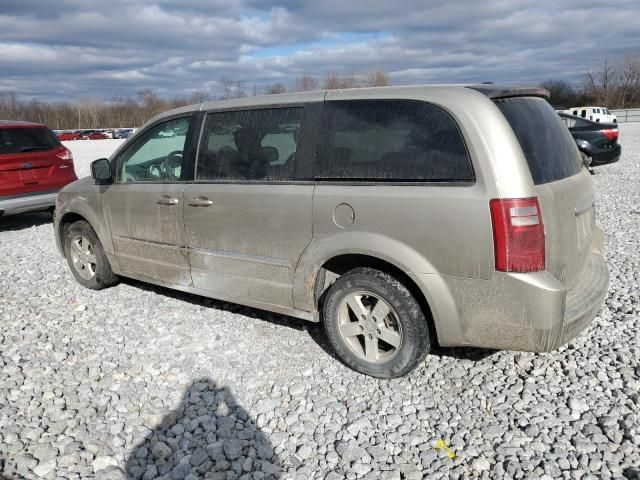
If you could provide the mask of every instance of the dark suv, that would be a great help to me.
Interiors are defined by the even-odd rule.
[[[62,145],[54,133],[44,125],[27,122],[7,121],[0,121],[0,216],[31,211],[51,209],[55,206],[57,192],[63,187],[77,179],[74,169],[72,153]]]

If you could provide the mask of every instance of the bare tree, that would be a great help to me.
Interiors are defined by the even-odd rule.
[[[266,94],[278,94],[285,93],[286,89],[284,85],[280,83],[275,83],[271,85],[267,85],[264,90]]]
[[[621,64],[619,68],[618,78],[619,88],[619,107],[624,108],[629,104],[636,104],[636,100],[640,98],[640,56],[632,56],[626,58]]]
[[[390,85],[390,81],[389,76],[386,72],[382,71],[376,71],[368,74],[365,84],[370,87],[383,86]]]
[[[225,99],[229,99],[233,97],[233,87],[234,81],[229,78],[225,76],[221,77],[221,81],[223,88],[223,94],[222,98]]]
[[[596,71],[587,71],[584,75],[584,85],[585,93],[595,101],[599,105],[608,106],[612,98],[612,90],[615,86],[615,80],[614,67],[606,57]]]
[[[584,102],[582,92],[578,91],[573,85],[563,80],[555,80],[551,79],[543,82],[540,86],[550,92],[550,102],[555,108],[564,109],[579,105]]]
[[[245,97],[247,96],[245,82],[244,80],[239,80],[235,82],[235,90],[236,88],[235,95],[237,97]]]
[[[304,75],[296,78],[295,89],[297,91],[313,91],[319,89],[319,84],[318,80],[314,77],[309,75]]]
[[[345,76],[341,76],[337,74],[333,73],[328,75],[325,79],[324,86],[325,89],[342,89],[353,88],[357,87],[357,83],[353,75]]]
[[[212,97],[210,93],[206,90],[195,90],[197,91],[193,92],[189,98],[189,103],[192,104],[202,103],[207,102],[212,100]]]

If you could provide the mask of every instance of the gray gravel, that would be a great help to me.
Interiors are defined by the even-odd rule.
[[[341,478],[417,479],[422,478],[640,478],[640,306],[638,285],[640,273],[640,124],[621,126],[624,155],[618,164],[598,169],[594,178],[599,190],[599,222],[606,231],[606,254],[612,275],[607,302],[592,326],[574,342],[556,352],[543,355],[447,348],[427,357],[426,363],[405,379],[381,381],[352,372],[331,357],[319,326],[282,316],[130,282],[99,293],[84,289],[75,282],[54,246],[52,226],[46,213],[0,219],[0,468],[10,478],[182,479]]]

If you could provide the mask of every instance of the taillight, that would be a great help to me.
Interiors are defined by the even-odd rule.
[[[73,162],[73,155],[71,151],[65,147],[63,147],[63,150],[56,154],[56,157],[62,160],[66,161]]]
[[[600,133],[609,140],[612,141],[617,139],[619,134],[619,133],[618,129],[603,129],[599,131],[601,132]]]
[[[490,206],[494,241],[495,269],[499,271],[512,272],[533,272],[545,269],[545,249],[544,230],[540,208],[536,197],[517,199],[491,199]]]

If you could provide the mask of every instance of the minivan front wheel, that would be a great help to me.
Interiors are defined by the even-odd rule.
[[[77,281],[82,285],[88,288],[97,290],[117,284],[118,278],[113,272],[99,240],[93,228],[85,221],[76,221],[66,229],[65,242],[65,253],[70,268]]]
[[[346,365],[359,372],[381,378],[392,378],[401,376],[412,370],[423,360],[430,349],[430,335],[427,321],[417,301],[403,284],[387,273],[371,268],[358,268],[340,276],[330,288],[324,303],[324,326],[328,338],[338,356]]]

